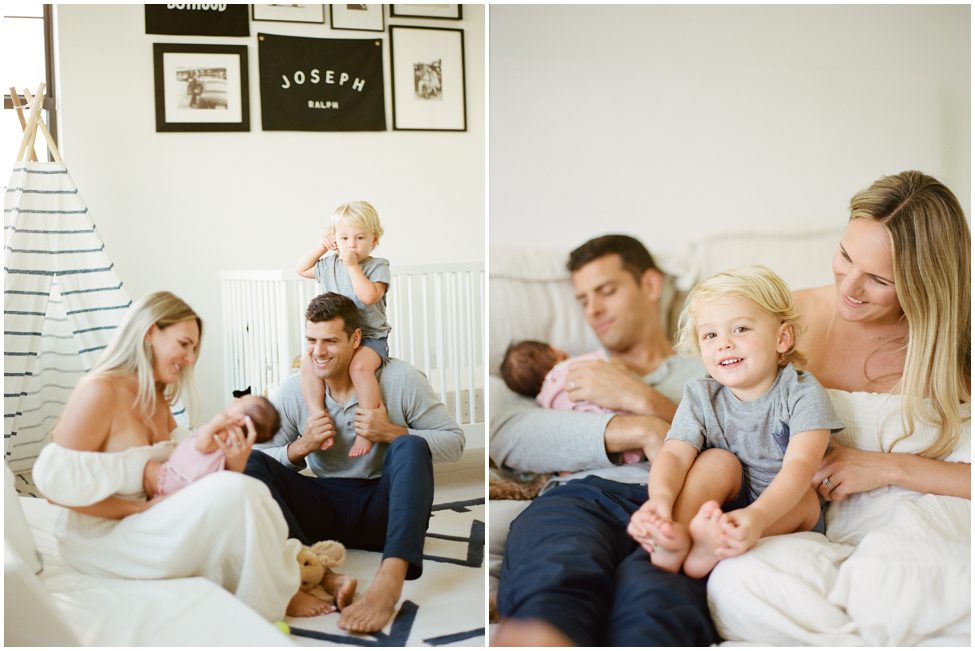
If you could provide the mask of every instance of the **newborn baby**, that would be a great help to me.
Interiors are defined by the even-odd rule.
[[[601,351],[570,358],[568,354],[546,343],[530,340],[526,340],[509,345],[500,368],[501,376],[507,386],[514,392],[536,400],[542,407],[554,409],[609,413],[613,412],[592,403],[581,401],[573,401],[569,396],[566,387],[566,374],[571,363],[578,360],[591,359],[607,359],[605,353]],[[642,450],[628,450],[623,453],[623,463],[636,463],[642,459]]]
[[[208,425],[202,427],[192,436],[180,443],[166,462],[150,460],[145,466],[143,481],[144,489],[148,498],[158,495],[168,495],[209,474],[225,469],[225,456],[216,439],[225,441],[228,434],[226,427],[222,429]],[[280,416],[271,401],[262,396],[246,395],[232,400],[219,417],[223,423],[244,426],[244,417],[250,417],[255,429],[257,443],[268,441],[280,428]]]

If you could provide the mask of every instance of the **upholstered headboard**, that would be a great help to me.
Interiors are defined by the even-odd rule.
[[[490,251],[489,296],[489,366],[491,373],[496,374],[506,347],[513,341],[529,338],[550,342],[575,355],[598,348],[600,344],[588,327],[574,296],[569,274],[565,267],[568,251],[502,248],[496,246]],[[764,264],[778,273],[794,290],[832,283],[831,260],[843,231],[841,227],[822,231],[786,234],[763,234],[731,233],[692,240],[679,252],[651,251],[661,268],[668,276],[662,303],[662,315],[667,329],[672,335],[686,292],[697,282],[719,271],[754,264]],[[644,242],[652,242],[652,237],[645,237]]]

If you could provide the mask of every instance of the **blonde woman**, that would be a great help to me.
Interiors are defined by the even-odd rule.
[[[970,464],[940,461],[959,444],[962,421],[959,406],[970,401],[971,339],[970,322],[970,232],[959,202],[949,189],[935,179],[916,171],[882,177],[851,199],[851,218],[833,259],[835,285],[797,292],[794,296],[805,332],[801,343],[811,371],[825,387],[854,392],[894,393],[903,395],[901,421],[905,438],[924,426],[937,429],[937,439],[918,454],[861,451],[836,444],[813,478],[822,497],[836,501],[884,486],[899,486],[916,492],[970,498]]]
[[[149,460],[165,461],[189,431],[176,425],[170,406],[181,396],[193,408],[193,367],[199,353],[203,322],[187,304],[169,292],[156,292],[133,304],[115,337],[93,369],[75,386],[53,434],[53,441],[43,449],[32,472],[37,485],[50,501],[65,507],[56,532],[61,559],[83,573],[124,578],[149,579],[202,576],[223,587],[270,621],[291,615],[325,612],[326,604],[299,591],[298,541],[287,539],[287,525],[264,485],[238,472],[216,472],[165,498],[146,499],[142,483],[143,468]],[[244,466],[255,437],[253,422],[229,423],[219,416],[203,427],[229,431],[220,442],[230,468]]]
[[[678,347],[685,354],[700,354],[708,375],[688,382],[660,452],[653,461],[648,482],[649,498],[632,516],[627,532],[650,553],[650,562],[664,570],[698,578],[706,576],[721,559],[741,555],[764,536],[823,529],[820,499],[809,486],[828,446],[831,433],[843,429],[820,382],[800,368],[804,361],[797,349],[796,313],[788,286],[768,268],[757,266],[718,274],[697,285],[689,295],[681,319]]]

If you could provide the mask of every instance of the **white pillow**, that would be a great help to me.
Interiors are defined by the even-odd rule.
[[[35,543],[15,489],[15,480],[13,474],[4,461],[4,534],[6,542],[34,575],[40,573],[43,568],[42,560]]]

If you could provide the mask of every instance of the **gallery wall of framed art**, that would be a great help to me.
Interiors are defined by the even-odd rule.
[[[376,5],[250,5],[248,13],[244,5],[174,5],[145,5],[145,31],[147,35],[249,37],[256,31],[257,86],[261,129],[271,131],[386,131],[391,124],[393,131],[467,131],[466,64],[464,53],[463,7],[458,4]],[[248,66],[235,75],[224,70],[215,77],[186,60],[177,67],[155,75],[156,131],[249,131]],[[156,55],[164,61],[185,60],[192,53],[171,51]],[[437,27],[445,21],[453,21],[458,27]],[[215,43],[197,43],[201,46],[221,47]],[[370,70],[360,78],[354,70]]]

